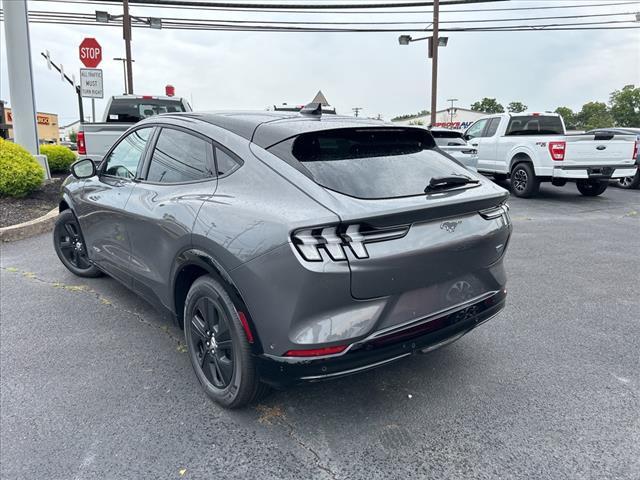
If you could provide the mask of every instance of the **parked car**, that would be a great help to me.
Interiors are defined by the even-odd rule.
[[[465,139],[463,132],[444,128],[433,128],[430,130],[438,147],[461,163],[470,170],[477,171],[477,161],[478,163],[477,149],[469,145]]]
[[[636,164],[640,166],[640,128],[619,127],[621,128],[605,128],[592,130],[587,133],[608,136],[611,135],[636,135]],[[616,182],[619,187],[629,189],[636,189],[640,188],[640,167],[634,176],[619,178]]]
[[[61,145],[66,147],[73,151],[77,151],[78,150],[76,142],[66,141],[61,141],[60,144]]]
[[[564,123],[560,115],[551,113],[492,114],[478,120],[466,130],[465,137],[478,151],[478,171],[494,175],[498,180],[510,177],[512,192],[518,197],[531,197],[537,194],[541,182],[550,182],[557,186],[563,186],[569,181],[575,181],[579,192],[586,196],[598,196],[607,189],[609,179],[617,179],[636,175],[637,169],[636,162],[637,148],[634,135],[613,135],[605,137],[592,134],[566,135]]]
[[[145,119],[122,135],[97,168],[90,159],[81,159],[72,166],[73,176],[66,181],[52,240],[60,260],[72,273],[87,277],[108,273],[173,317],[182,328],[194,371],[208,396],[226,407],[239,407],[257,398],[268,385],[278,386],[335,378],[378,367],[420,351],[428,351],[452,342],[500,312],[506,299],[504,258],[511,232],[506,190],[439,153],[431,134],[426,129],[391,125],[364,119],[320,114],[320,107],[307,107],[303,113],[270,112],[163,115]]]
[[[102,122],[98,123],[81,123],[77,136],[78,154],[86,158],[90,158],[97,162],[101,161],[106,153],[119,137],[133,125],[143,119],[159,114],[191,111],[191,107],[185,99],[181,98],[160,96],[121,95],[111,97],[108,101]]]

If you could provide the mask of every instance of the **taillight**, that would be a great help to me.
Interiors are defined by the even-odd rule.
[[[634,144],[634,148],[633,152],[632,159],[635,160],[637,159],[640,146],[640,140],[636,140],[636,141]]]
[[[549,142],[548,145],[549,151],[553,161],[563,161],[565,157],[566,146],[566,142],[562,141],[558,142]]]
[[[346,344],[341,346],[336,346],[320,348],[316,349],[294,350],[290,350],[285,353],[284,356],[291,357],[313,357],[331,355],[343,352],[347,348]]]
[[[78,133],[77,131],[77,137],[76,141],[77,145],[77,150],[79,155],[86,155],[86,146],[85,142],[84,133],[83,131],[79,131]]]
[[[365,259],[369,257],[365,244],[396,239],[405,236],[409,229],[409,225],[380,229],[372,228],[357,224],[346,226],[332,226],[318,227],[298,230],[292,234],[292,241],[298,251],[306,261],[323,261],[322,250],[334,261],[347,261],[346,248],[350,249],[355,257],[359,259]]]

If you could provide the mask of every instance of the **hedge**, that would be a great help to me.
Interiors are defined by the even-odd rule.
[[[0,195],[16,197],[22,197],[30,193],[40,187],[44,179],[44,170],[31,154],[22,147],[18,145],[0,138]]]
[[[51,173],[55,172],[68,173],[70,165],[75,162],[76,158],[75,154],[67,147],[59,145],[41,145],[40,150],[41,154],[46,155]]]

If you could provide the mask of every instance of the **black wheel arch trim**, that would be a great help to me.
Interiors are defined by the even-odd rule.
[[[520,163],[529,163],[533,166],[533,160],[527,154],[523,153],[519,153],[514,156],[510,161],[509,168],[509,173],[511,173],[516,165]]]
[[[71,197],[68,193],[64,192],[58,204],[58,208],[59,212],[61,212],[68,209],[71,209],[75,216],[75,205]]]
[[[182,321],[183,313],[176,311],[178,298],[176,288],[179,275],[185,268],[192,267],[198,268],[215,277],[217,277],[224,281],[233,291],[229,292],[235,300],[239,301],[242,306],[242,310],[247,319],[254,341],[251,345],[253,354],[259,354],[263,352],[262,345],[251,314],[246,303],[243,298],[240,290],[227,271],[223,266],[214,256],[203,250],[198,248],[188,248],[179,253],[176,257],[171,272],[171,304],[175,319],[179,326],[182,328]]]

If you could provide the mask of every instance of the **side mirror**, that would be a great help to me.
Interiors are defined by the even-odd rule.
[[[463,138],[464,140],[468,142],[469,141],[473,138],[471,135],[465,134],[464,133]]]
[[[87,158],[76,161],[70,168],[73,176],[78,179],[86,179],[96,175],[96,168],[94,163],[90,158]]]

